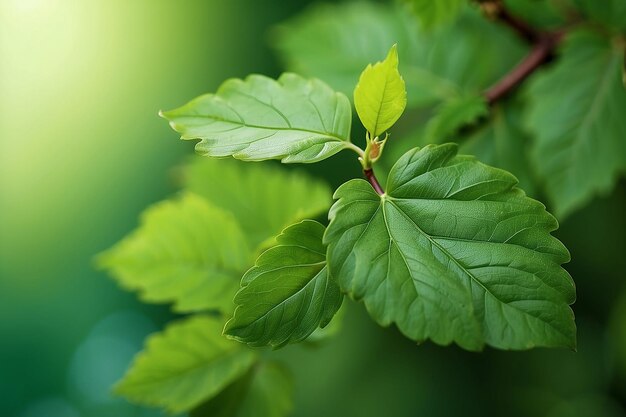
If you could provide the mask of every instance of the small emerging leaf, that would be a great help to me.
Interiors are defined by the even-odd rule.
[[[245,80],[231,79],[223,83],[215,94],[207,94],[199,97],[178,109],[161,113],[163,117],[170,121],[172,128],[181,134],[181,139],[201,139],[195,148],[201,155],[217,157],[233,156],[238,159],[252,161],[279,159],[286,163],[310,163],[325,159],[346,148],[355,147],[350,143],[351,109],[347,96],[334,91],[324,83],[316,79],[308,80],[292,73],[285,73],[277,80],[259,75],[250,75]]]
[[[237,306],[233,318],[227,323],[224,333],[235,339],[253,346],[269,345],[277,347],[302,341],[318,328],[328,324],[341,305],[343,297],[336,283],[330,279],[326,266],[326,248],[322,242],[325,227],[316,221],[306,220],[286,228],[277,239],[277,245],[264,252],[257,261],[255,266],[245,274],[242,280],[242,287],[233,300]]]
[[[385,59],[373,65],[368,65],[361,75],[358,83],[354,91],[354,101],[357,112],[362,123],[370,134],[372,139],[379,136],[390,128],[401,116],[406,106],[407,98],[405,84],[398,70],[398,59],[397,46],[393,45]]]
[[[189,312],[214,309],[229,313],[233,309],[232,296],[237,290],[240,274],[249,264],[252,255],[243,233],[231,214],[210,204],[201,197],[187,192],[175,200],[161,202],[146,210],[141,219],[141,224],[138,229],[99,257],[100,266],[107,269],[120,284],[129,289],[138,291],[143,301],[155,303],[174,303],[174,311]]]
[[[203,402],[213,397],[248,371],[257,359],[254,352],[235,342],[225,339],[221,334],[221,324],[217,319],[201,316],[194,316],[188,319],[169,325],[164,332],[153,335],[148,339],[145,350],[136,357],[134,363],[121,382],[115,388],[116,393],[135,403],[166,408],[170,413],[178,413],[188,411]]]
[[[328,246],[328,262],[331,275],[338,281],[342,289],[356,299],[363,299],[370,314],[381,325],[396,323],[404,334],[416,341],[428,339],[444,345],[454,342],[469,350],[479,350],[485,344],[504,349],[528,349],[536,346],[575,347],[575,326],[570,306],[576,295],[570,275],[560,265],[569,260],[568,250],[549,233],[557,228],[557,222],[540,203],[525,196],[524,192],[516,187],[517,180],[507,172],[481,164],[472,157],[457,154],[457,145],[447,144],[411,150],[400,159],[390,172],[385,194],[380,197],[365,180],[351,180],[336,190],[337,201],[329,213],[331,220],[324,239]]]

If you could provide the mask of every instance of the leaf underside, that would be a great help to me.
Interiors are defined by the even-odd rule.
[[[195,148],[201,155],[217,157],[233,156],[238,159],[252,161],[278,159],[286,163],[308,163],[320,161],[350,146],[351,106],[346,96],[335,92],[324,83],[316,79],[309,80],[292,73],[284,73],[277,81],[261,75],[250,75],[245,80],[231,79],[224,82],[215,94],[204,95],[175,110],[162,112],[162,116],[169,120],[172,128],[181,134],[181,139],[201,139]]]
[[[329,323],[341,305],[343,297],[337,284],[329,278],[326,263],[326,248],[322,242],[325,227],[316,221],[306,220],[286,228],[277,239],[277,245],[262,253],[254,267],[245,274],[242,280],[242,287],[233,300],[237,306],[233,317],[227,324],[224,332],[232,338],[252,346],[263,346],[268,345],[279,347],[289,343],[296,343],[304,340],[319,327],[324,327]]]
[[[539,346],[575,348],[575,326],[569,305],[575,301],[575,289],[570,276],[560,265],[569,260],[569,253],[561,243],[549,233],[559,226],[542,204],[525,196],[516,186],[517,180],[507,172],[481,164],[469,156],[457,155],[457,145],[448,144],[411,150],[400,159],[390,172],[385,195],[380,197],[365,180],[351,180],[335,191],[337,200],[329,214],[331,221],[324,238],[328,246],[328,260],[331,276],[338,281],[342,289],[356,299],[363,300],[369,312],[378,323],[385,326],[394,322],[405,335],[416,341],[428,339],[443,345],[454,342],[468,350],[479,350],[485,344],[504,349],[525,349]]]

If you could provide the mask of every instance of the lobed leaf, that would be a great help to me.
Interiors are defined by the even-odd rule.
[[[626,132],[626,92],[621,81],[621,67],[624,57],[624,52],[613,46],[609,40],[593,33],[579,31],[570,35],[562,49],[560,58],[553,67],[536,76],[528,88],[529,108],[526,121],[528,126],[535,134],[536,138],[531,155],[538,174],[545,183],[545,190],[559,218],[563,218],[585,204],[595,195],[609,192],[613,187],[618,175],[626,171],[626,143],[623,132]]]
[[[171,414],[187,411],[212,398],[247,372],[257,359],[254,352],[235,342],[229,341],[221,336],[221,323],[216,319],[203,316],[195,316],[169,325],[164,332],[153,335],[148,339],[145,350],[136,357],[134,363],[123,379],[115,386],[115,392],[133,402],[149,406],[165,407]]]
[[[485,344],[504,349],[525,349],[537,346],[575,347],[575,326],[572,312],[568,305],[574,302],[575,290],[571,277],[560,265],[570,259],[565,247],[549,233],[559,226],[542,204],[527,197],[516,185],[516,179],[507,172],[481,164],[472,157],[457,154],[457,145],[447,144],[411,150],[398,161],[389,174],[386,194],[379,196],[367,181],[352,179],[335,192],[336,201],[329,214],[331,221],[323,239],[328,245],[328,262],[330,273],[345,292],[355,299],[363,300],[371,316],[381,325],[397,324],[401,332],[417,342],[429,339],[444,345],[454,342],[468,350],[479,350]]]
[[[234,298],[236,307],[233,318],[226,324],[224,333],[234,339],[252,346],[263,346],[268,345],[279,347],[289,343],[296,343],[304,340],[319,327],[325,327],[331,320],[341,305],[343,297],[336,283],[330,279],[326,265],[326,248],[322,242],[325,227],[316,221],[306,220],[286,228],[277,239],[277,245],[264,252],[258,259],[255,266],[244,275],[241,288]]]
[[[247,375],[235,382],[216,397],[191,412],[189,417],[286,417],[293,408],[293,386],[292,377],[286,368],[274,362],[261,362],[249,371]]]
[[[351,108],[347,97],[334,91],[324,83],[316,79],[308,80],[292,73],[285,73],[277,80],[259,75],[250,75],[245,80],[231,79],[223,83],[215,94],[206,94],[177,109],[160,114],[169,121],[172,128],[181,134],[181,139],[201,139],[195,148],[201,155],[216,157],[232,156],[238,159],[253,161],[279,159],[285,163],[310,163],[325,159],[346,148],[355,147],[350,142]]]
[[[314,218],[328,210],[332,201],[331,189],[323,182],[297,171],[286,171],[270,164],[246,164],[233,160],[196,157],[185,169],[184,180],[185,188],[203,197],[213,204],[233,214],[240,226],[252,248],[269,243],[287,226],[305,218]]]
[[[161,202],[149,208],[143,213],[139,228],[100,256],[98,262],[125,288],[139,292],[143,301],[153,303],[174,303],[173,310],[180,312],[190,312],[208,310],[233,311],[232,296],[236,291],[241,273],[249,264],[252,254],[245,237],[232,215],[212,205],[200,197],[191,193],[186,193],[174,200]]]
[[[398,59],[397,46],[393,45],[384,60],[373,65],[369,64],[361,74],[354,91],[354,101],[357,112],[362,123],[370,134],[371,138],[377,137],[389,129],[401,116],[406,106],[407,96],[405,84],[398,70]]]

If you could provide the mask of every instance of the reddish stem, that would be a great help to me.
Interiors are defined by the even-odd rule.
[[[368,168],[363,171],[365,176],[374,189],[377,193],[377,194],[382,195],[385,193],[383,189],[377,179],[372,168]]]

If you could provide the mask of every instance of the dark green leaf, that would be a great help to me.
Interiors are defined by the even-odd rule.
[[[538,173],[545,184],[546,191],[558,217],[563,218],[586,203],[595,195],[609,192],[613,188],[617,176],[626,170],[626,142],[624,135],[626,128],[626,91],[621,84],[621,68],[624,52],[613,47],[610,41],[592,33],[576,32],[567,39],[557,63],[534,79],[528,90],[529,108],[527,123],[536,136],[532,157]]]
[[[191,412],[190,417],[283,417],[289,414],[293,407],[293,384],[291,375],[284,367],[279,364],[271,362],[261,362],[250,370],[248,374],[238,380],[219,394],[218,396]]]
[[[325,235],[330,273],[344,291],[357,300],[362,299],[373,318],[380,324],[385,326],[395,322],[404,334],[416,341],[431,339],[440,345],[455,342],[466,349],[477,350],[485,344],[504,349],[525,349],[537,346],[575,346],[575,328],[572,312],[568,305],[575,301],[574,285],[569,275],[560,265],[569,260],[568,250],[549,233],[557,228],[557,222],[540,203],[527,197],[516,185],[516,179],[507,172],[481,164],[471,156],[456,156],[457,145],[447,144],[408,151],[392,169],[387,182],[386,194],[380,197],[365,180],[352,180],[341,186],[334,195],[338,200],[330,211],[331,221]]]
[[[513,32],[496,23],[490,22],[473,9],[466,10],[454,25],[447,25],[430,34],[420,29],[416,21],[405,8],[393,5],[362,2],[349,2],[341,5],[320,5],[289,21],[277,28],[275,45],[290,70],[300,73],[315,76],[328,82],[332,87],[349,95],[356,84],[363,68],[386,54],[390,45],[397,43],[400,57],[399,70],[406,82],[408,106],[413,107],[428,105],[459,94],[474,94],[482,91],[501,77],[523,57],[525,47]]]
[[[164,332],[153,335],[148,339],[145,351],[139,354],[125,377],[115,388],[116,393],[135,403],[166,408],[169,412],[176,413],[187,411],[213,397],[248,371],[256,359],[254,352],[235,342],[228,340],[221,335],[221,322],[210,317],[195,316],[169,325]]]
[[[325,159],[346,148],[355,148],[350,142],[351,106],[346,96],[335,92],[322,82],[315,79],[307,80],[295,74],[285,73],[277,81],[261,75],[250,75],[245,80],[231,79],[223,83],[215,94],[207,94],[197,98],[180,108],[162,113],[163,117],[169,120],[172,128],[181,134],[181,139],[201,139],[195,148],[201,155],[219,157],[232,156],[238,159],[252,161],[279,159],[286,163],[304,162],[309,163]]]
[[[440,143],[451,140],[453,135],[461,128],[469,125],[475,122],[480,118],[486,116],[489,112],[485,99],[480,95],[471,95],[450,98],[444,102],[436,109],[436,113],[429,121],[426,127],[424,142],[428,144],[435,143]]]
[[[255,266],[245,274],[242,280],[242,287],[233,300],[237,306],[233,317],[227,324],[224,332],[234,339],[252,346],[270,345],[276,347],[304,340],[319,327],[324,327],[328,324],[341,305],[343,297],[336,283],[329,278],[326,266],[326,248],[322,242],[325,227],[309,219],[285,229],[277,239],[277,245],[264,252],[257,261]]]
[[[233,310],[232,296],[237,290],[239,278],[254,257],[245,237],[232,215],[212,205],[197,195],[186,193],[175,200],[161,202],[146,210],[142,216],[139,228],[98,258],[100,266],[107,269],[118,282],[127,289],[139,291],[142,300],[155,303],[174,303],[174,311],[189,312],[214,309],[229,312]]]

